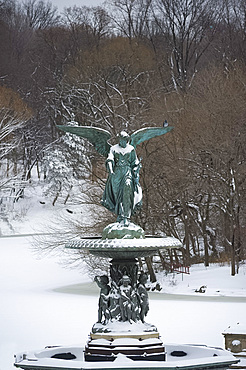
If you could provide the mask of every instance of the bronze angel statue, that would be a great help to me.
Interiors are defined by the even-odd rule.
[[[108,172],[108,176],[102,199],[102,205],[117,215],[117,222],[121,223],[125,226],[129,226],[130,218],[137,210],[141,208],[142,202],[142,190],[139,181],[139,173],[141,164],[136,155],[136,146],[141,143],[154,137],[166,134],[174,128],[166,125],[163,127],[145,127],[136,131],[130,135],[126,131],[121,131],[118,135],[118,144],[112,146],[109,142],[112,135],[109,131],[99,128],[88,126],[69,126],[59,125],[58,128],[66,132],[80,136],[88,140],[95,148],[98,152],[106,158],[106,167]]]

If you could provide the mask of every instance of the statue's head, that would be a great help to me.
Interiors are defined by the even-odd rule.
[[[129,276],[125,275],[123,275],[122,280],[122,285],[124,286],[128,286],[131,282],[131,278],[130,280]]]
[[[139,280],[140,284],[144,284],[142,285],[146,284],[146,283],[148,279],[148,275],[146,273],[142,272],[141,273],[139,277]]]
[[[109,279],[107,275],[104,275],[100,276],[100,279],[103,284],[108,284],[109,283]]]
[[[127,144],[130,140],[130,135],[125,131],[121,131],[118,135],[119,141],[119,145],[124,148],[125,148]]]

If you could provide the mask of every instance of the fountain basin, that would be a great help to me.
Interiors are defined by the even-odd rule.
[[[115,355],[114,361],[110,362],[86,362],[84,359],[84,346],[66,346],[48,347],[43,350],[39,351],[28,352],[20,353],[15,356],[15,367],[27,370],[85,370],[100,369],[104,370],[109,369],[119,369],[123,370],[130,369],[142,370],[147,369],[171,370],[180,369],[188,370],[195,369],[228,369],[230,365],[237,363],[239,360],[234,357],[230,352],[219,348],[209,347],[202,345],[166,344],[165,343],[166,361],[134,361],[122,354]],[[136,338],[136,348],[139,342]]]
[[[66,248],[87,250],[87,251],[96,256],[108,258],[137,258],[150,256],[155,254],[159,250],[175,248],[181,248],[182,244],[177,238],[171,237],[162,237],[146,236],[145,238],[125,239],[102,239],[99,237],[85,237],[82,239],[76,240],[66,245]]]

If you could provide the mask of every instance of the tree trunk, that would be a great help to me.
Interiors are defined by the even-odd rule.
[[[209,265],[209,248],[208,239],[206,231],[206,225],[204,219],[203,221],[203,226],[202,224],[203,233],[204,249],[204,263],[205,267],[208,267]]]
[[[52,206],[55,206],[55,204],[60,194],[62,186],[60,182],[59,183],[59,188],[52,203]]]
[[[186,254],[185,259],[187,267],[188,266],[190,265],[190,251],[189,240],[189,236],[188,219],[186,215],[185,216],[184,222],[185,230],[185,244]]]
[[[166,264],[165,259],[161,252],[161,251],[158,250],[158,254],[160,258],[161,264],[161,265],[164,271],[166,268]]]
[[[150,276],[150,281],[153,283],[157,281],[156,276],[154,271],[152,262],[150,257],[145,257],[145,261],[147,266],[148,272]]]
[[[231,275],[234,276],[235,276],[236,272],[235,257],[235,226],[233,229],[232,243],[231,248]]]

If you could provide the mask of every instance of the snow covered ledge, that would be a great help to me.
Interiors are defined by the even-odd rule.
[[[222,334],[224,335],[225,341],[225,348],[233,354],[240,362],[236,365],[233,366],[233,368],[238,369],[246,369],[246,325],[244,324],[237,323],[237,325],[233,326],[229,326]]]
[[[48,347],[40,351],[26,352],[15,355],[15,367],[27,370],[90,370],[94,369],[99,370],[113,369],[122,370],[134,369],[139,370],[161,369],[166,370],[182,369],[186,370],[197,369],[203,370],[208,369],[226,369],[239,361],[229,352],[223,349],[197,345],[165,344],[167,357],[167,361],[133,361],[123,354],[116,354],[114,362],[84,362],[84,349],[82,346]]]

